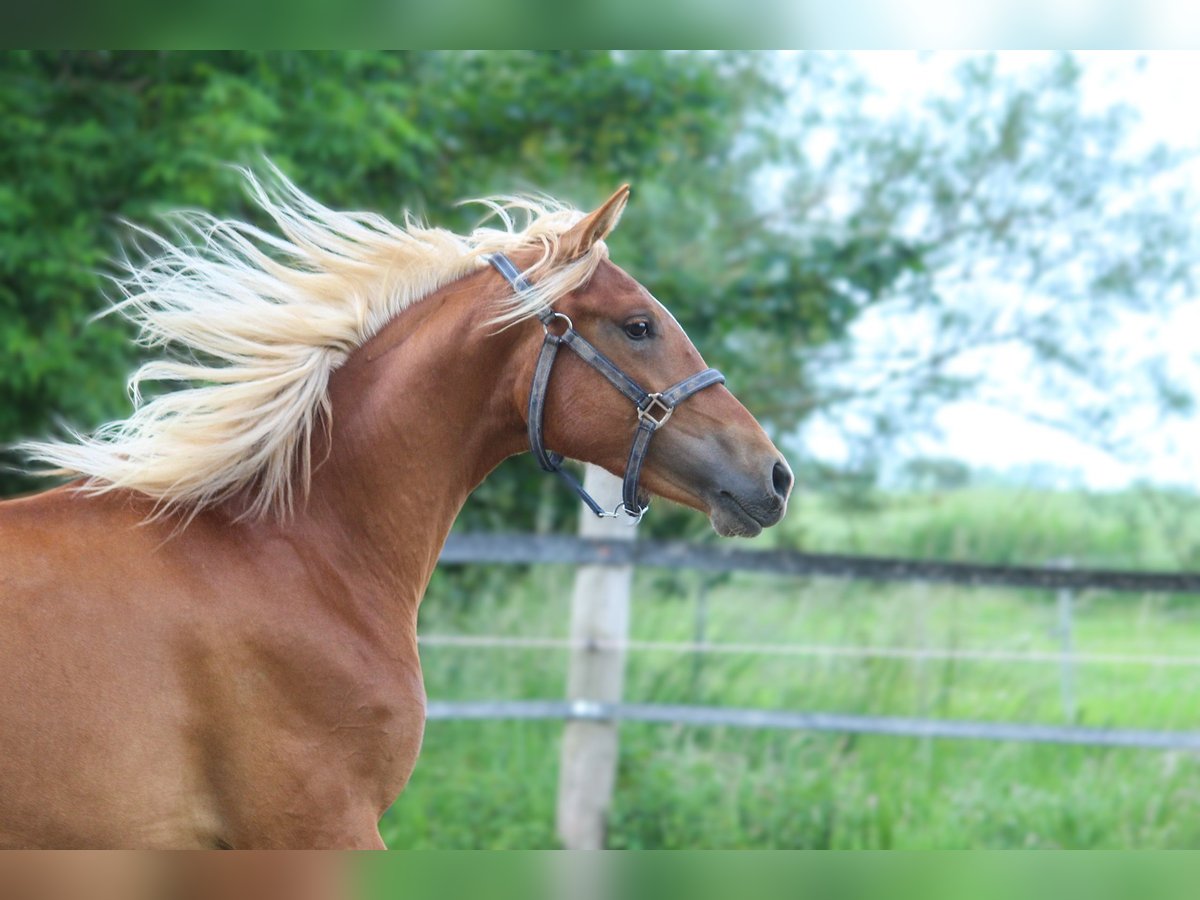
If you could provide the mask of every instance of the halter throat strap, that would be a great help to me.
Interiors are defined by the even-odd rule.
[[[649,504],[643,506],[638,499],[640,474],[654,433],[667,423],[677,405],[701,390],[726,381],[717,369],[708,368],[681,381],[662,392],[648,392],[574,329],[570,318],[547,307],[538,312],[546,334],[535,366],[528,406],[527,428],[531,452],[543,470],[555,473],[569,485],[594,514],[600,517],[615,517],[623,514],[638,522],[645,513]],[[562,465],[563,455],[545,449],[543,437],[543,424],[549,381],[559,349],[565,345],[635,404],[638,422],[627,460],[622,491],[622,502],[612,511],[605,510]],[[497,253],[487,257],[488,262],[503,276],[518,295],[531,290],[529,282],[506,255]]]

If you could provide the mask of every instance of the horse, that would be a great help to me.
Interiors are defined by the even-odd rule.
[[[141,344],[162,351],[131,377],[132,414],[88,434],[22,445],[33,462],[70,480],[54,488],[0,504],[0,848],[384,848],[377,823],[411,777],[423,736],[425,696],[417,645],[417,609],[452,524],[470,492],[504,459],[527,450],[535,424],[543,462],[560,463],[561,454],[629,476],[631,436],[649,429],[629,502],[614,514],[640,517],[650,493],[706,513],[718,534],[753,536],[783,517],[793,478],[785,460],[746,408],[712,374],[682,402],[669,389],[710,371],[676,320],[646,289],[609,259],[606,241],[630,197],[625,185],[588,215],[545,197],[489,199],[492,217],[465,236],[406,218],[327,209],[275,170],[271,179],[244,172],[250,193],[275,225],[262,228],[197,212],[179,214],[167,236],[141,227],[113,308],[139,325]],[[619,390],[600,358],[642,393]],[[148,400],[141,395],[142,382],[174,383]]]

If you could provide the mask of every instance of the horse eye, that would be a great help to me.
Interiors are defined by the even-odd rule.
[[[649,323],[644,320],[635,320],[625,323],[624,330],[628,337],[635,340],[640,340],[648,336],[650,329]]]

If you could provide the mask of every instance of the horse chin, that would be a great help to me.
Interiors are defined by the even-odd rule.
[[[710,523],[718,535],[725,537],[755,537],[763,531],[763,525],[742,508],[740,504],[729,495],[721,495],[712,504],[709,511]]]

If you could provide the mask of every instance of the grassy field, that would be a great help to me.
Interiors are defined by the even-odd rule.
[[[959,848],[968,847],[1200,847],[1200,756],[1188,753],[626,724],[621,728],[621,762],[608,845],[629,848],[686,847]],[[695,637],[703,595],[703,632],[710,641],[1054,651],[1059,647],[1055,598],[1040,592],[736,576],[701,587],[700,575],[643,570],[636,573],[633,637],[681,642]],[[1068,556],[1081,565],[1175,568],[1194,565],[1194,500],[972,490],[937,496],[890,496],[853,510],[819,497],[800,503],[775,541],[812,549],[1030,563]],[[807,656],[697,655],[651,651],[631,653],[625,691],[628,700],[1049,723],[1067,722],[1056,663]],[[560,724],[556,723],[430,723],[420,763],[408,790],[383,821],[384,837],[396,847],[551,847]],[[466,601],[448,578],[436,578],[422,609],[422,633],[565,636],[572,571],[544,566],[529,572],[496,570],[477,595]],[[1082,724],[1177,729],[1200,728],[1200,667],[1087,663],[1075,667],[1076,721]],[[1073,640],[1079,652],[1200,655],[1200,598],[1091,594],[1077,598]],[[563,694],[567,655],[563,651],[429,647],[422,651],[429,696],[438,699],[560,698]]]

